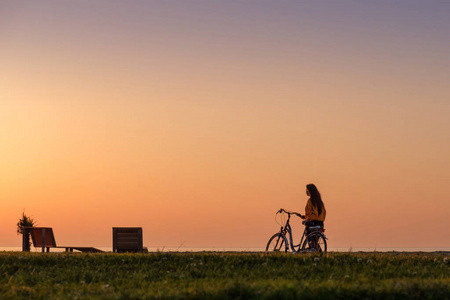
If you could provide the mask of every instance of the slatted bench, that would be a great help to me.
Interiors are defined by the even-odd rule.
[[[31,236],[34,247],[42,248],[42,252],[50,252],[50,248],[58,248],[65,249],[66,252],[72,252],[75,250],[86,253],[93,253],[104,252],[104,251],[97,249],[93,247],[67,246],[57,246],[56,243],[52,227],[24,227],[24,231],[23,234],[25,235],[29,233]],[[25,238],[24,241],[25,244]]]
[[[148,252],[147,248],[143,246],[143,231],[141,227],[113,227],[113,252],[117,253],[132,252]]]

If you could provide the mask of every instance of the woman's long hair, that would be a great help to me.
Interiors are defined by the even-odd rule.
[[[310,198],[313,205],[314,206],[318,209],[318,214],[320,215],[324,206],[321,196],[317,188],[314,184],[308,184],[306,187],[310,194]]]

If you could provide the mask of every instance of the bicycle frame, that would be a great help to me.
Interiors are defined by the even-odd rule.
[[[303,242],[305,238],[306,234],[306,227],[303,233],[300,241],[299,244],[295,245],[294,246],[292,230],[290,223],[290,218],[293,213],[287,212],[286,213],[288,214],[288,218],[285,225],[281,227],[280,233],[281,232],[286,238],[287,234],[289,235],[288,240],[288,248],[290,248],[292,252],[297,252],[297,250],[295,250],[295,247],[299,247],[297,248],[299,249]]]

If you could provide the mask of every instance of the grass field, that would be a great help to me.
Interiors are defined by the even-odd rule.
[[[450,255],[446,253],[330,253],[326,256],[281,254],[267,255],[260,253],[184,253],[108,254],[22,253],[2,252],[0,256],[0,299],[179,299],[202,299],[206,298],[223,299],[423,299],[450,299]]]

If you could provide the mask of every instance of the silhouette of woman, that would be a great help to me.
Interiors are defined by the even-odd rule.
[[[306,187],[306,194],[310,197],[307,202],[305,209],[305,215],[301,217],[306,220],[302,222],[308,227],[319,225],[323,227],[326,216],[326,212],[325,207],[320,194],[317,188],[314,184],[308,184]]]

